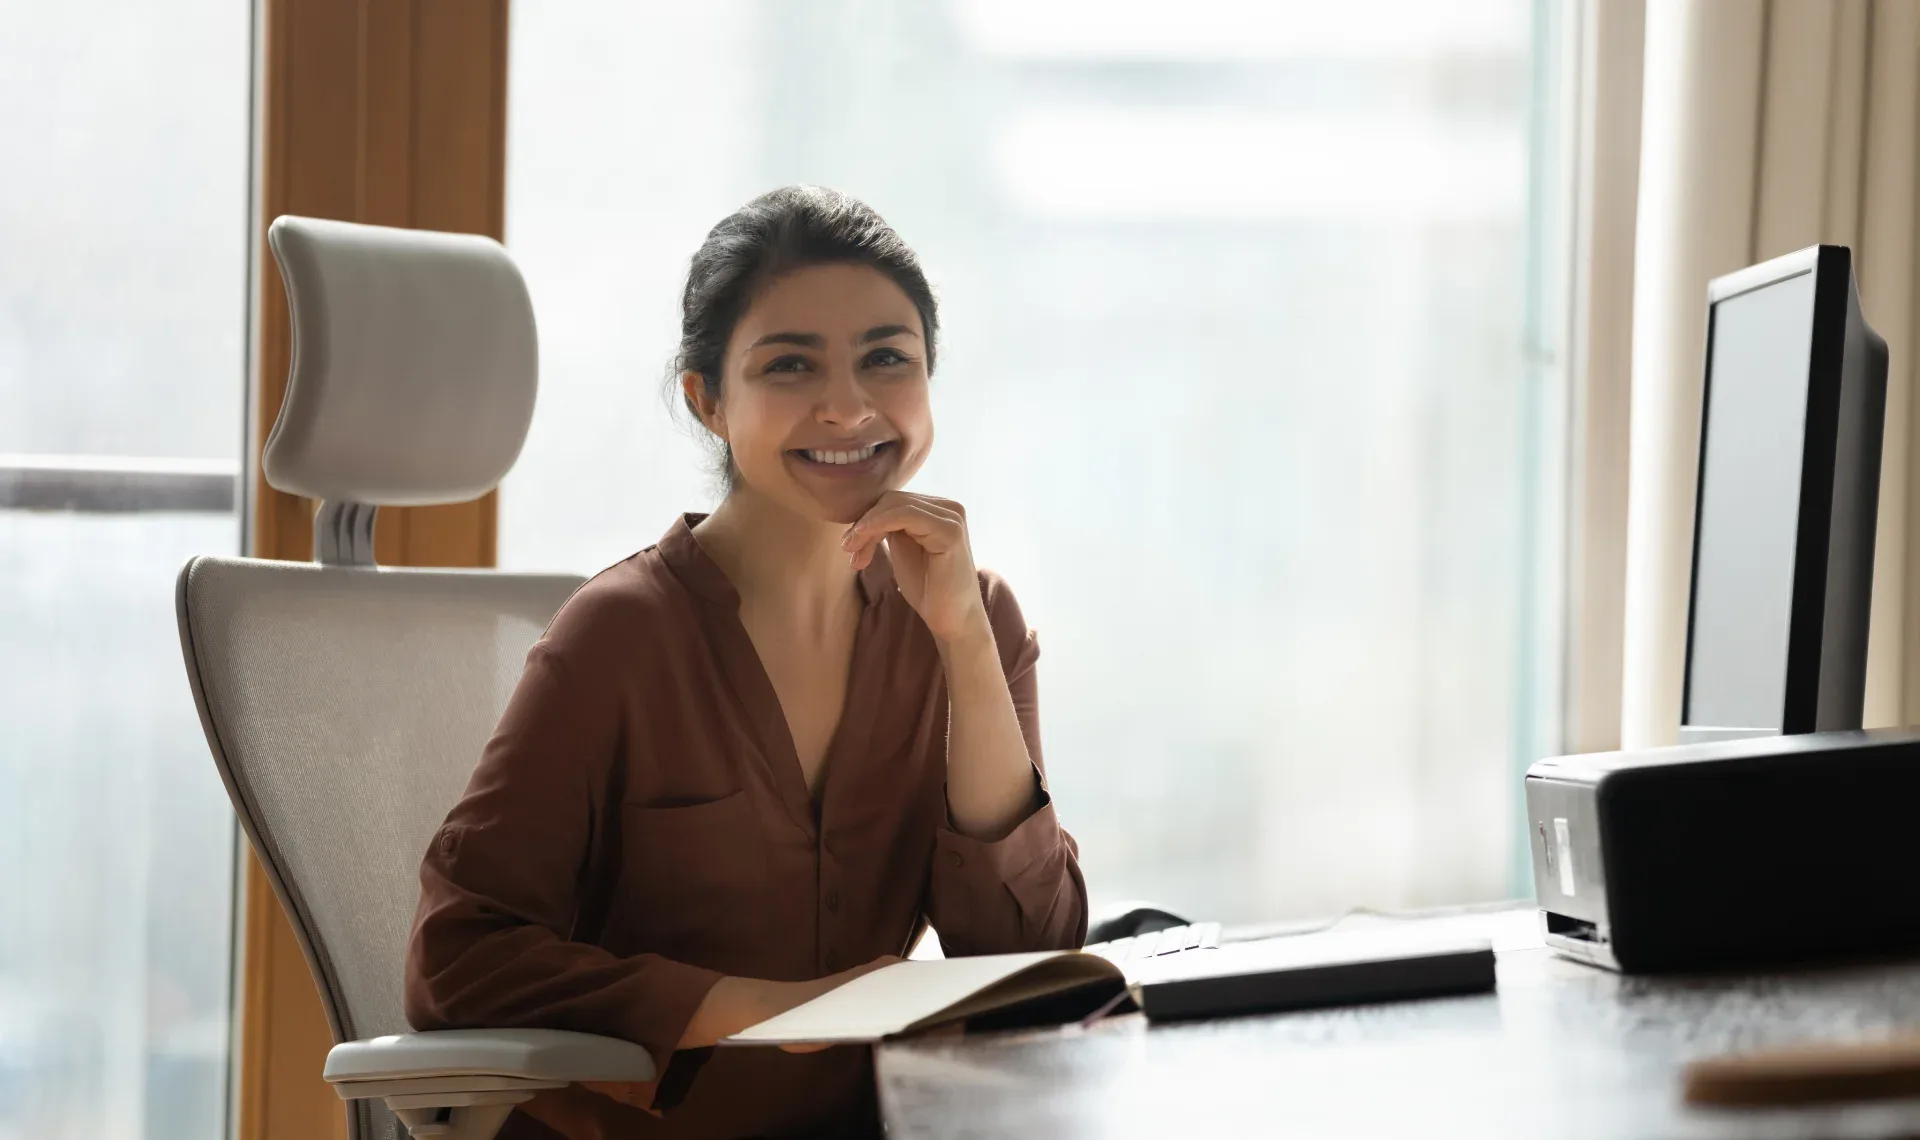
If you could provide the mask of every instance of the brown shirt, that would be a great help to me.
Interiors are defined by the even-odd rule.
[[[827,753],[817,819],[779,700],[739,619],[736,591],[691,533],[688,515],[656,545],[593,578],[564,606],[536,647],[464,794],[429,847],[405,974],[405,1010],[415,1028],[553,1027],[627,1038],[648,1048],[662,1074],[651,1112],[578,1087],[542,1095],[521,1110],[567,1137],[776,1136],[849,1131],[873,1110],[868,1050],[844,1047],[801,1056],[758,1047],[672,1052],[705,993],[721,975],[808,980],[906,950],[929,921],[949,956],[1079,946],[1087,910],[1075,847],[1044,794],[1034,669],[1038,646],[1005,582],[983,571],[980,582],[1020,725],[1043,790],[1040,807],[1000,841],[980,842],[951,829],[944,797],[948,700],[935,642],[896,588],[883,556],[859,576],[863,599],[843,714]],[[546,1135],[517,1112],[502,1135]]]

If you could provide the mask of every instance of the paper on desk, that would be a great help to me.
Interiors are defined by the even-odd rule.
[[[1544,947],[1542,916],[1537,908],[1531,906],[1403,918],[1356,914],[1343,919],[1332,928],[1332,932],[1339,933],[1392,929],[1423,932],[1432,938],[1471,937],[1485,938],[1499,952]]]
[[[1222,943],[1238,943],[1315,934],[1391,928],[1428,931],[1435,937],[1449,937],[1457,934],[1482,937],[1491,942],[1496,952],[1539,948],[1544,946],[1542,914],[1537,907],[1529,903],[1513,903],[1386,913],[1358,910],[1339,917],[1329,925],[1302,925],[1298,923],[1258,924],[1224,930]]]
[[[1305,969],[1491,950],[1494,945],[1484,929],[1407,921],[1352,929],[1336,928],[1327,931],[1224,944],[1215,950],[1135,960],[1126,963],[1127,981],[1144,983]]]

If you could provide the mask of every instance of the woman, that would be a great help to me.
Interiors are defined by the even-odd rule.
[[[935,301],[913,253],[870,207],[830,190],[791,186],[756,199],[714,228],[693,258],[685,291],[677,376],[687,406],[719,443],[728,493],[713,514],[680,519],[658,543],[595,577],[565,605],[537,646],[467,789],[428,849],[406,973],[406,1013],[416,1028],[543,1026],[618,1036],[646,1046],[661,1074],[654,1083],[567,1088],[523,1105],[503,1137],[842,1135],[875,1130],[869,1051],[843,1047],[807,1053],[708,1046],[903,955],[931,922],[949,955],[1077,947],[1085,935],[1085,893],[1072,840],[1057,823],[1040,768],[1034,640],[1007,585],[974,567],[960,504],[904,491],[934,441],[928,395],[937,328]]]

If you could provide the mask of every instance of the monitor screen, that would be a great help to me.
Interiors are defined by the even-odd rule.
[[[1717,302],[1713,307],[1693,588],[1684,726],[1781,731],[1786,693],[1789,629],[1814,314],[1815,276],[1805,272]]]

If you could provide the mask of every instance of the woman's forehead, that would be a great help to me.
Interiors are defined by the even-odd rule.
[[[885,273],[861,264],[829,264],[804,267],[776,277],[759,291],[735,330],[735,339],[750,334],[749,342],[770,331],[814,332],[833,338],[835,333],[856,335],[878,325],[901,324],[919,333],[921,326],[918,312],[909,297]]]

